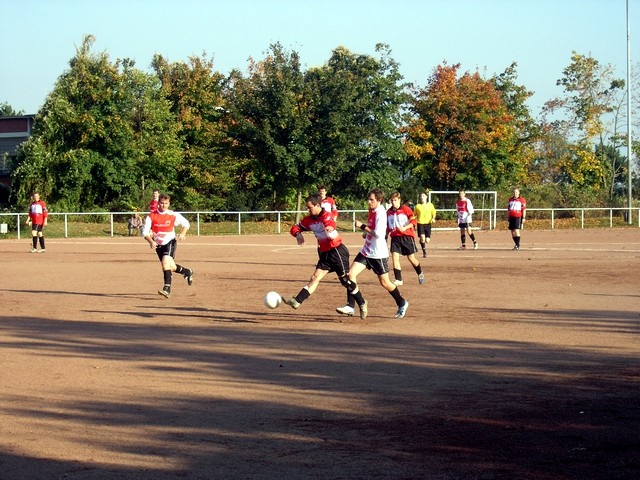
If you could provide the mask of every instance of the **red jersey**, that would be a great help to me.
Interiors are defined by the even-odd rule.
[[[159,245],[164,245],[176,238],[175,231],[175,227],[184,227],[189,228],[190,224],[186,218],[180,213],[169,210],[161,212],[156,211],[151,213],[146,217],[143,232],[144,238],[152,232],[154,241]]]
[[[292,226],[290,230],[290,234],[295,237],[300,233],[306,231],[312,231],[316,237],[320,251],[325,252],[338,247],[342,242],[341,238],[336,228],[336,222],[330,213],[324,210],[318,216],[308,215],[302,219],[299,223]],[[333,231],[329,232],[325,229],[328,227],[333,227]]]
[[[159,201],[154,199],[150,201],[149,208],[150,213],[156,212],[158,208]]]
[[[321,202],[321,204],[322,208],[330,214],[334,220],[336,220],[338,216],[338,212],[335,200],[331,197],[327,196]]]
[[[470,200],[466,198],[461,199],[456,202],[456,207],[458,219],[458,223],[471,223],[474,210],[473,206]]]
[[[48,213],[46,205],[44,201],[40,200],[31,203],[29,209],[29,217],[33,225],[44,225],[44,220],[48,217]]]
[[[511,197],[508,202],[508,217],[519,218],[523,217],[523,214],[526,209],[526,199],[521,196],[514,198],[516,197]]]
[[[411,208],[405,204],[402,204],[397,210],[392,207],[387,212],[387,229],[390,237],[395,237],[406,236],[415,237],[415,226],[418,224]],[[396,230],[399,227],[404,227],[411,224],[411,227],[403,231]]]

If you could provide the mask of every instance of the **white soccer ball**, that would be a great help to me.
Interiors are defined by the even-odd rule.
[[[264,296],[263,301],[265,305],[266,306],[271,309],[275,309],[276,308],[281,304],[282,300],[282,299],[281,295],[274,291],[270,291]]]

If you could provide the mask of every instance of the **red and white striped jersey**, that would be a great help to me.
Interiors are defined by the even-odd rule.
[[[471,202],[468,198],[464,198],[456,201],[456,206],[458,218],[458,223],[472,223],[472,216],[474,212],[473,206]]]
[[[396,210],[392,207],[387,212],[387,230],[392,238],[393,237],[406,236],[415,237],[415,227],[417,222],[413,212],[409,206],[403,204]],[[410,225],[411,227],[403,231],[399,231],[397,227],[404,227]]]
[[[387,212],[381,203],[376,209],[370,209],[367,222],[367,226],[374,233],[366,233],[365,238],[365,242],[360,252],[366,257],[378,259],[389,257],[389,250],[386,238],[387,220]]]
[[[337,220],[338,214],[338,212],[335,200],[331,197],[328,196],[321,200],[321,207],[331,215],[334,220]]]
[[[29,217],[33,225],[44,225],[44,220],[48,217],[48,213],[46,205],[44,201],[40,200],[31,203],[29,209]]]
[[[300,233],[307,231],[313,232],[317,240],[320,251],[325,252],[337,247],[343,242],[337,230],[336,222],[330,213],[323,209],[319,216],[307,215],[298,223],[293,225],[290,230],[290,234],[295,237]],[[332,231],[327,231],[327,227],[332,227]]]

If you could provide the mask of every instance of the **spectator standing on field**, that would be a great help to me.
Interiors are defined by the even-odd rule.
[[[428,257],[426,247],[430,240],[432,228],[432,224],[435,223],[436,211],[434,204],[428,201],[427,194],[423,192],[420,196],[419,202],[414,209],[414,213],[417,223],[417,233],[419,237],[420,244],[424,258]]]
[[[402,204],[401,193],[395,192],[390,197],[392,207],[387,212],[387,231],[391,240],[391,245],[390,249],[392,258],[394,275],[395,279],[393,283],[398,286],[403,285],[402,270],[400,260],[400,256],[406,256],[413,267],[418,277],[419,284],[424,284],[425,278],[421,268],[420,262],[416,257],[417,249],[415,241],[415,232],[414,228],[416,221],[414,214],[408,204]]]
[[[508,227],[511,233],[514,244],[513,250],[517,251],[520,247],[521,230],[524,225],[526,214],[526,199],[520,195],[520,190],[516,187],[513,191],[513,195],[508,202]]]
[[[177,240],[183,241],[190,226],[189,222],[182,214],[169,210],[170,202],[170,196],[162,193],[159,197],[157,210],[146,217],[143,232],[143,237],[155,251],[161,263],[163,273],[164,287],[157,292],[164,297],[169,298],[171,294],[172,278],[172,272],[182,274],[190,287],[193,282],[194,271],[175,263],[175,257],[177,246]],[[180,233],[176,236],[175,227],[181,227]]]
[[[47,225],[48,217],[48,211],[45,202],[41,200],[39,192],[34,192],[32,196],[32,201],[29,208],[27,223],[31,225],[32,243],[31,253],[45,253],[45,242],[43,230]],[[37,249],[39,241],[40,250]]]
[[[465,250],[466,248],[465,242],[466,238],[466,234],[468,234],[474,245],[474,250],[478,250],[478,244],[474,235],[471,229],[472,225],[472,217],[474,210],[472,203],[466,196],[466,192],[463,190],[459,190],[459,198],[456,204],[458,226],[460,231],[461,243],[459,250]]]
[[[332,217],[334,221],[337,220],[338,214],[337,206],[335,200],[331,197],[327,195],[327,189],[325,185],[318,185],[318,192],[321,197],[321,204],[322,208],[328,212]]]

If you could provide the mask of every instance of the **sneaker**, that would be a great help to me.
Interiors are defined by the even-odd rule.
[[[458,250],[466,250],[466,244],[465,246],[464,244],[460,246]]]
[[[425,283],[425,277],[423,273],[420,273],[418,277],[419,284],[422,285]]]
[[[185,277],[189,286],[191,286],[193,283],[194,270],[192,269],[189,270],[190,273],[187,275]]]
[[[393,281],[394,285],[398,286],[402,286],[403,284],[403,280],[395,280]]]
[[[38,251],[37,249],[33,248],[30,250],[30,253],[37,253]]]
[[[46,251],[47,250],[43,249],[38,252],[39,253],[45,253]]]
[[[359,306],[360,312],[360,317],[362,320],[366,319],[366,318],[368,314],[368,304],[366,300],[365,300],[363,304]]]
[[[165,287],[163,289],[158,291],[159,292],[157,293],[166,298],[169,298],[171,293],[169,288]]]
[[[403,318],[405,315],[409,305],[409,302],[405,300],[405,303],[400,307],[399,307],[397,312],[395,316],[395,318]]]
[[[294,309],[298,309],[300,307],[300,303],[293,297],[283,297],[282,301],[286,304],[290,306]]]
[[[474,250],[477,250],[479,246],[477,242],[474,242]]]
[[[340,314],[348,316],[353,316],[355,312],[354,308],[348,305],[347,305],[340,307],[336,308],[336,311]]]

